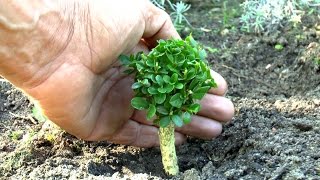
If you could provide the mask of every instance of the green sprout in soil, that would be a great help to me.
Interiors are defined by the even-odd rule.
[[[320,66],[320,58],[316,57],[318,58],[314,58],[314,61],[316,65]]]
[[[48,118],[44,115],[40,106],[38,103],[34,102],[34,107],[32,109],[32,114],[34,117],[35,118],[40,122],[44,122],[48,120]]]
[[[281,44],[277,44],[273,47],[277,50],[280,51],[284,49],[284,46]]]
[[[135,92],[135,96],[131,102],[132,106],[138,110],[146,110],[147,114],[147,119],[151,121],[156,125],[160,127],[159,132],[160,146],[163,165],[166,173],[170,175],[176,175],[179,171],[175,148],[175,138],[174,136],[175,126],[181,127],[185,124],[190,123],[192,115],[196,113],[200,110],[199,100],[201,100],[211,87],[218,87],[211,75],[209,66],[206,60],[206,52],[190,35],[184,40],[177,39],[163,40],[159,40],[157,46],[148,54],[139,53],[129,57],[122,55],[119,58],[123,64],[127,67],[126,73],[135,74],[135,83],[131,86]]]

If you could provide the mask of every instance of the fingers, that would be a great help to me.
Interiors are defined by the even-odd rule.
[[[215,81],[218,87],[216,88],[211,88],[208,93],[214,94],[217,95],[224,96],[226,94],[228,87],[226,80],[218,73],[212,70],[211,71],[211,75],[212,77]]]
[[[139,110],[135,110],[134,113],[131,118],[132,119],[138,122],[143,124],[152,126],[153,125],[153,121],[151,120],[147,120],[146,115],[147,117],[147,115],[146,111]]]
[[[140,42],[131,50],[129,54],[135,54],[139,52],[143,52],[143,53],[147,54],[149,53],[149,49],[144,41],[140,40]]]
[[[147,6],[148,11],[144,11],[145,23],[145,28],[144,32],[143,37],[146,43],[148,44],[149,48],[152,48],[156,46],[157,42],[157,40],[161,39],[180,38],[180,37],[175,28],[171,20],[169,15],[164,11],[154,6],[150,1]]]
[[[150,147],[159,146],[158,128],[157,127],[141,124],[132,120],[129,120],[122,128],[111,137],[110,136],[107,140],[112,142],[114,143],[128,145],[139,147]],[[176,145],[182,144],[186,139],[186,137],[182,134],[176,131],[175,136],[175,141]]]
[[[211,94],[206,94],[202,100],[200,101],[201,107],[201,108],[198,114],[199,115],[209,118],[219,121],[224,122],[229,122],[232,118],[234,115],[234,106],[232,102],[228,99],[224,97]]]
[[[183,133],[181,134],[186,134],[195,137],[205,139],[211,139],[221,134],[222,130],[222,124],[216,121],[209,118],[204,117],[196,115],[192,116],[192,121],[188,124],[180,128],[176,128],[177,131]]]

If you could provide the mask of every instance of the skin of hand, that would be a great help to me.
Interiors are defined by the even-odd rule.
[[[132,78],[122,73],[124,69],[119,63],[117,58],[122,54],[129,54],[141,51],[147,52],[154,47],[158,39],[180,38],[173,25],[168,14],[152,5],[148,0],[120,0],[114,1],[108,0],[76,1],[41,1],[31,0],[27,3],[28,7],[16,4],[2,4],[2,6],[8,6],[7,11],[0,13],[0,24],[0,37],[5,37],[0,39],[0,74],[27,94],[41,106],[45,115],[56,124],[77,137],[88,141],[105,140],[116,143],[144,147],[159,146],[158,129],[146,120],[144,112],[135,110],[130,106],[130,101],[134,95],[131,86],[133,82]],[[234,114],[234,107],[231,101],[223,96],[227,90],[227,82],[217,73],[212,71],[212,75],[218,84],[218,88],[210,90],[201,102],[202,108],[198,114],[193,116],[191,123],[181,128],[176,128],[176,143],[181,144],[189,135],[205,139],[211,139],[219,135],[222,130],[222,124],[231,120]],[[32,14],[30,9],[37,9],[40,14]],[[15,9],[14,14],[9,10]]]

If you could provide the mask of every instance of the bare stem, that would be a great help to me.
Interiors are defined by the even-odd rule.
[[[162,157],[162,161],[164,168],[165,172],[169,175],[175,176],[176,175],[179,173],[179,168],[177,163],[177,159],[175,147],[175,142],[174,131],[175,131],[173,122],[172,124],[171,122],[167,127],[163,128],[160,127],[159,131],[160,145],[161,153]]]

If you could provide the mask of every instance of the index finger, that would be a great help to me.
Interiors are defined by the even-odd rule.
[[[169,15],[164,11],[158,8],[150,2],[148,2],[147,9],[144,13],[145,23],[145,28],[143,36],[144,41],[146,42],[150,49],[156,46],[157,42],[157,40],[164,39],[169,39],[171,38],[176,39],[180,39],[180,37],[173,24]]]

